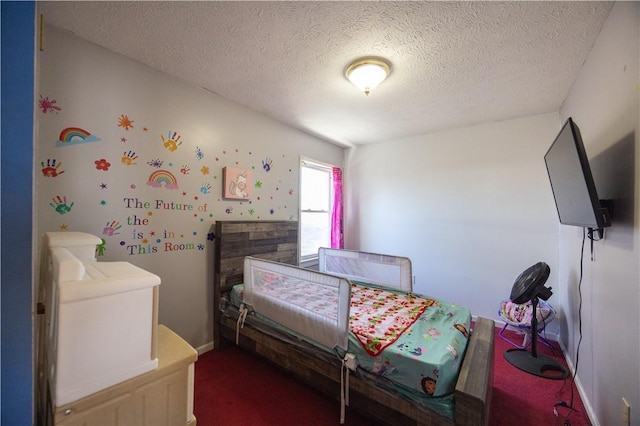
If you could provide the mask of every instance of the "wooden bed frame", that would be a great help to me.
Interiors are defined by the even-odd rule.
[[[479,317],[476,320],[461,368],[455,391],[455,422],[433,411],[415,404],[374,385],[354,375],[350,377],[350,409],[354,409],[380,423],[399,425],[488,425],[493,384],[494,364],[494,320]],[[236,332],[236,321],[224,316],[219,308],[223,294],[227,292],[235,285],[243,282],[244,256],[252,256],[294,265],[298,263],[298,221],[217,221],[215,225],[214,274],[214,350],[220,350],[229,344],[235,344]],[[240,346],[267,359],[296,377],[335,399],[340,400],[340,372],[338,360],[334,362],[312,357],[300,349],[252,328],[251,324],[245,324],[240,333]],[[339,417],[336,413],[336,425]]]

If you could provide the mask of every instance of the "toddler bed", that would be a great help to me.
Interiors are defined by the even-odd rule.
[[[256,315],[249,316],[237,337],[241,345],[273,361],[326,393],[341,397],[341,358],[331,351],[355,353],[359,367],[351,377],[349,387],[350,405],[375,419],[394,424],[487,424],[491,392],[493,360],[493,321],[478,318],[467,345],[470,315],[467,309],[427,298],[417,302],[420,317],[408,326],[408,332],[388,344],[375,339],[367,340],[348,332],[349,306],[361,300],[361,281],[374,281],[383,276],[379,284],[395,286],[410,293],[411,283],[410,261],[408,270],[381,259],[366,259],[359,261],[360,257],[382,256],[365,253],[329,250],[320,254],[321,269],[330,271],[332,275],[285,266],[282,262],[293,264],[297,261],[297,222],[216,222],[214,296],[216,308],[214,330],[214,345],[217,350],[227,341],[236,339],[238,310],[225,302],[234,299],[234,285],[246,281],[250,295],[245,294],[245,301],[281,324],[289,324],[288,331]],[[293,294],[303,294],[295,285],[307,286],[310,281],[321,281],[342,303],[328,305],[335,311],[320,317],[336,319],[310,338],[302,337],[304,321],[294,315],[292,320],[285,318],[277,297],[263,289],[256,292],[254,287],[277,282],[293,289]],[[419,351],[423,350],[445,360],[443,364],[421,371]],[[415,345],[407,333],[442,341],[439,350],[436,346],[424,348]],[[244,259],[245,256],[258,256],[280,262],[276,264],[258,259]],[[441,320],[440,326],[433,328],[424,318]],[[346,257],[350,267],[334,260],[336,256]],[[336,275],[349,276],[356,291],[351,293],[351,282]],[[243,277],[245,261],[249,266],[247,270],[250,277]],[[320,303],[334,296],[323,296],[317,298]],[[404,383],[397,376],[409,376]],[[365,275],[370,271],[376,272],[372,278]],[[375,286],[364,292],[381,290]],[[441,329],[450,332],[447,338]],[[373,266],[360,268],[368,262]],[[294,303],[302,311],[303,305]],[[424,322],[426,329],[418,328]],[[413,378],[407,373],[414,370]]]

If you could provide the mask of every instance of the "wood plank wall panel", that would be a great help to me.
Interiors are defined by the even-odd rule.
[[[213,328],[215,349],[221,344],[218,328],[220,317],[219,305],[223,293],[230,290],[232,286],[243,282],[244,257],[251,256],[293,265],[298,265],[298,221],[217,221],[215,224],[214,253],[214,323]]]

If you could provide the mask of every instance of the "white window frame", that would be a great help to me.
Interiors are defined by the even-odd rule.
[[[336,166],[318,161],[307,157],[301,156],[300,159],[300,169],[299,210],[299,235],[300,237],[298,243],[298,262],[300,266],[310,268],[317,267],[318,263],[318,254],[302,256],[302,213],[317,212],[313,210],[308,209],[303,211],[302,206],[302,168],[305,167],[318,169],[329,173],[329,201],[329,210],[326,212],[329,216],[329,221],[331,221],[331,215],[333,204],[334,193],[333,186],[333,168],[339,166]],[[331,224],[329,227],[329,243],[331,236]],[[317,210],[318,213],[325,213],[325,210]]]

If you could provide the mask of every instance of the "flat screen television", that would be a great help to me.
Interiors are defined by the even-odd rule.
[[[561,224],[584,227],[590,230],[600,230],[611,225],[608,209],[602,205],[597,193],[589,163],[579,129],[572,118],[568,118],[544,157],[559,218]]]

